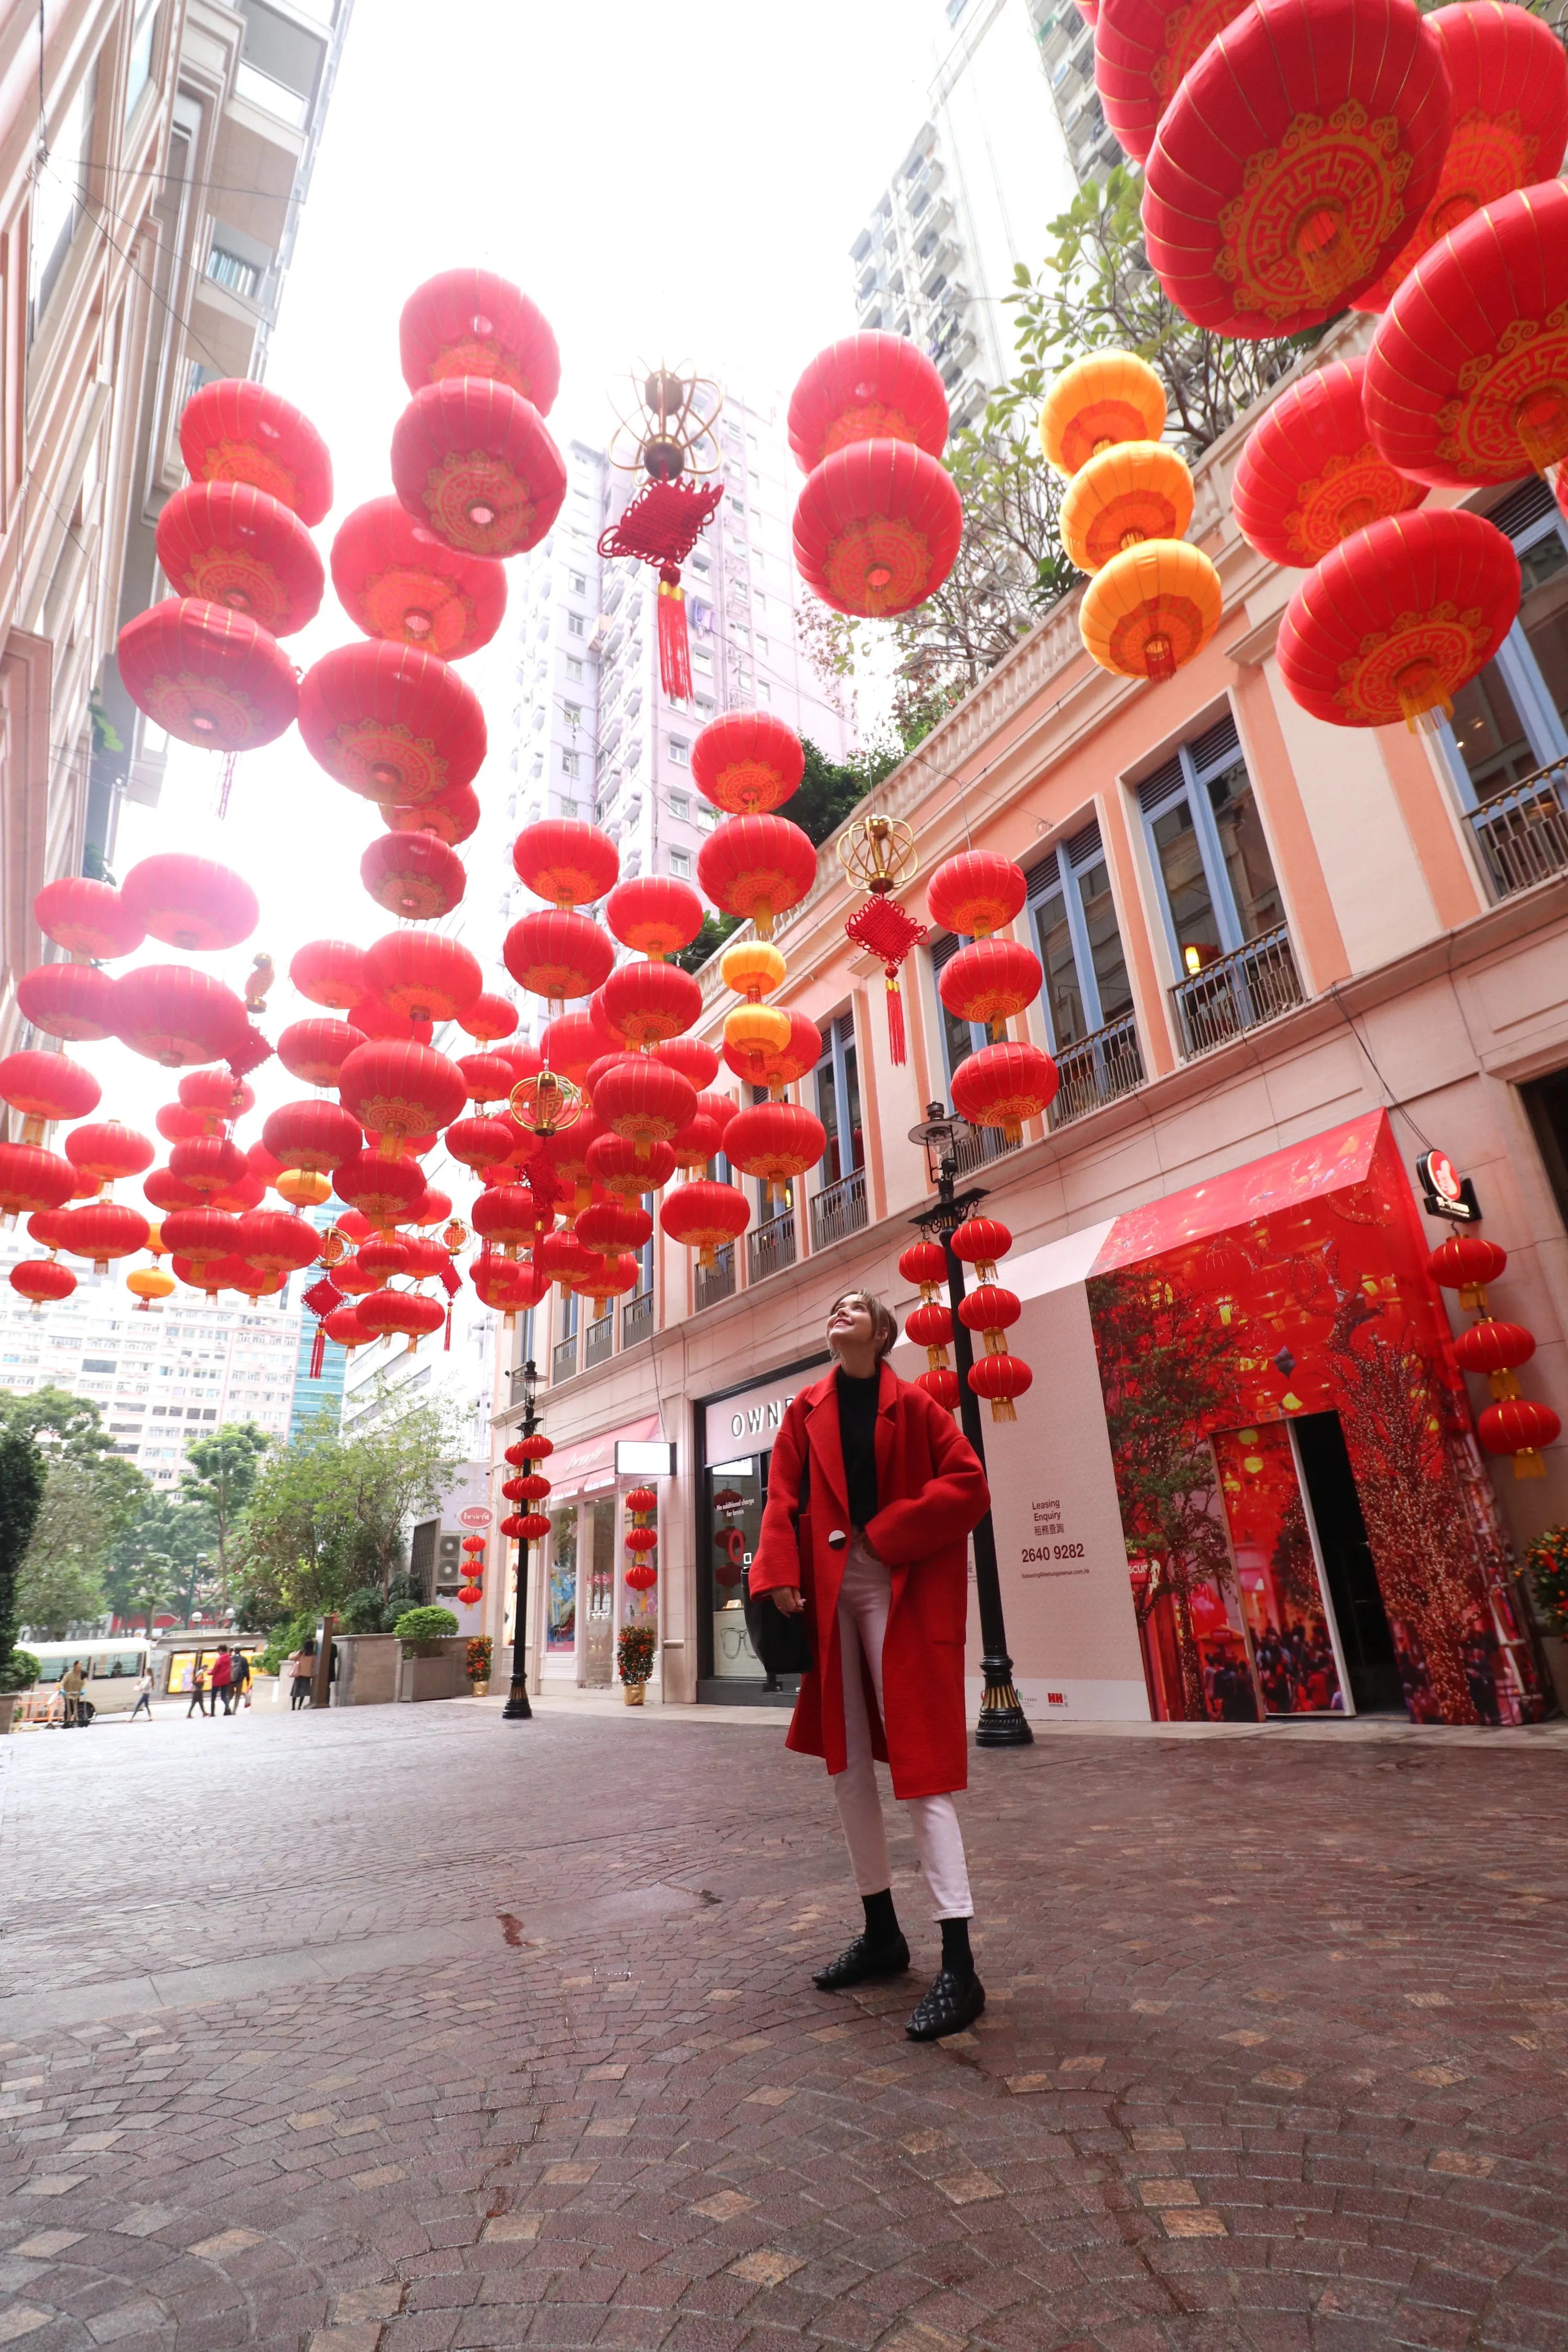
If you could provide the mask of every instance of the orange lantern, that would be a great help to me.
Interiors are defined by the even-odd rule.
[[[1092,352],[1058,373],[1047,392],[1040,418],[1040,437],[1046,460],[1061,475],[1071,477],[1099,453],[1123,442],[1158,443],[1166,421],[1166,396],[1161,379],[1151,366],[1130,352],[1112,350]]]
[[[1213,561],[1184,541],[1161,539],[1136,543],[1110,558],[1088,583],[1079,609],[1079,631],[1086,649],[1100,667],[1114,675],[1164,682],[1198,656],[1212,637],[1223,615],[1223,589]]]
[[[1183,539],[1194,509],[1191,470],[1176,453],[1157,441],[1116,444],[1088,460],[1074,477],[1061,504],[1059,524],[1064,546],[1077,569],[1091,575],[1125,549],[1148,541]]]

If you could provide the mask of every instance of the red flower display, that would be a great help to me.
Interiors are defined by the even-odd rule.
[[[364,974],[364,950],[345,941],[323,940],[308,943],[296,951],[289,963],[289,977],[295,988],[310,1002],[332,1010],[349,1011],[368,992]]]
[[[468,1097],[460,1071],[445,1055],[418,1045],[383,1041],[364,1045],[347,1056],[339,1074],[341,1101],[368,1133],[384,1139],[419,1136],[460,1118]],[[274,1150],[269,1122],[263,1135]]]
[[[629,962],[612,971],[599,992],[599,1002],[607,1024],[626,1045],[637,1047],[668,1040],[692,1026],[701,1017],[702,993],[699,981],[677,965],[655,961]],[[668,1074],[695,1097],[687,1081],[668,1065],[657,1063],[650,1066]]]
[[[508,971],[520,985],[554,1004],[590,994],[606,980],[614,967],[614,947],[608,939],[587,916],[558,909],[527,916],[511,926],[503,941],[502,955]],[[552,1059],[552,1066],[561,1070],[564,1066]]]
[[[405,509],[445,543],[468,554],[502,557],[527,551],[546,535],[563,504],[567,484],[564,463],[536,407],[499,380],[464,376],[431,383],[416,394],[394,431],[391,454],[393,485]]]
[[[928,357],[908,337],[869,331],[849,336],[825,349],[804,371],[790,399],[787,425],[791,450],[803,472],[811,473],[826,458],[852,445],[876,440],[913,445],[936,460],[942,457],[949,436],[949,408],[942,377]]]
[[[1264,338],[1299,332],[1331,316],[1377,278],[1409,236],[1435,191],[1451,125],[1451,90],[1440,45],[1412,0],[1256,0],[1204,49],[1165,110],[1147,165],[1142,212],[1149,260],[1171,300],[1195,324],[1225,333]]]
[[[1517,615],[1521,593],[1520,565],[1510,541],[1485,519],[1455,509],[1393,516],[1355,533],[1325,556],[1297,589],[1281,625],[1278,645],[1279,672],[1294,701],[1318,718],[1341,726],[1373,727],[1405,719],[1412,728],[1434,712],[1451,717],[1453,695],[1494,656]]]
[[[278,499],[309,527],[323,520],[332,503],[332,474],[327,445],[298,408],[258,383],[246,379],[219,379],[204,385],[185,404],[180,418],[180,450],[194,480],[245,482]]]
[[[689,885],[668,876],[651,875],[621,881],[610,891],[605,908],[605,922],[612,935],[623,944],[654,959],[670,955],[695,939],[704,919],[701,900]]]
[[[1427,253],[1400,285],[1380,323],[1368,357],[1364,400],[1369,426],[1384,457],[1403,472],[1436,484],[1509,481],[1530,467],[1562,486],[1556,471],[1568,452],[1568,188],[1555,178],[1485,205]]]
[[[554,334],[538,307],[516,287],[489,270],[465,268],[441,273],[418,287],[404,305],[399,326],[400,365],[410,393],[451,377],[495,378],[520,394],[543,415],[549,413],[560,386],[560,358]]]
[[[761,938],[771,938],[775,919],[801,902],[816,880],[817,852],[802,828],[774,814],[736,816],[717,828],[699,852],[697,876],[708,899],[725,912],[753,922]]]
[[[236,753],[270,742],[284,733],[298,713],[299,688],[292,664],[271,635],[243,613],[199,599],[174,597],[143,611],[120,629],[116,651],[121,682],[135,705],[165,731],[197,747]]]
[[[927,911],[931,922],[959,934],[980,940],[1006,927],[1024,907],[1027,887],[1023,870],[1012,860],[990,852],[967,852],[948,859],[931,872],[927,884]]]
[[[113,1033],[133,1050],[168,1067],[228,1058],[231,1053],[242,1051],[247,1040],[249,1025],[242,1000],[208,975],[187,966],[153,965],[134,969],[113,982]]]
[[[1006,1019],[1021,1012],[1039,995],[1043,976],[1040,961],[1030,950],[1010,940],[990,937],[975,940],[950,959],[939,975],[939,992],[944,1007],[963,1019],[990,1025],[993,1036],[999,1034]]]
[[[300,687],[300,731],[310,753],[332,778],[365,798],[385,804],[417,805],[472,781],[486,756],[487,738],[482,706],[452,667],[417,647],[374,642],[339,647],[321,657],[306,674]]]
[[[340,1104],[325,1100],[309,1099],[281,1106],[266,1118],[262,1132],[263,1144],[283,1167],[326,1173],[360,1150],[363,1138],[359,1122]]]
[[[698,733],[690,751],[692,782],[711,804],[731,814],[766,814],[781,807],[798,790],[804,774],[805,756],[801,738],[783,721],[765,710],[751,709],[727,712],[709,721]]]
[[[281,500],[247,483],[192,481],[167,500],[159,517],[155,541],[158,560],[175,593],[237,610],[277,638],[305,627],[320,609],[326,582],[321,559],[307,529]]]
[[[1040,1116],[1057,1095],[1060,1076],[1053,1058],[1031,1045],[1000,1043],[984,1046],[963,1061],[952,1075],[952,1090],[954,1109],[973,1125],[1001,1128],[1008,1142],[1018,1142],[1024,1119]]]
[[[1428,487],[1402,475],[1382,457],[1371,436],[1362,401],[1367,362],[1360,357],[1330,362],[1303,377],[1269,405],[1248,436],[1233,478],[1232,497],[1236,521],[1253,548],[1278,563],[1302,568],[1314,564],[1355,530],[1422,505]]]
[[[477,958],[460,940],[437,933],[399,929],[381,938],[366,951],[365,976],[368,988],[395,1012],[411,1020],[438,1024],[454,1019],[482,992],[483,971]]]
[[[394,498],[381,498],[355,509],[335,534],[331,551],[331,577],[338,598],[348,616],[367,636],[397,645],[418,646],[448,662],[468,656],[493,640],[506,609],[507,589],[503,566],[492,559],[465,554],[443,543]]]
[[[855,442],[825,459],[807,478],[795,508],[794,547],[796,569],[805,583],[830,607],[852,616],[881,618],[913,609],[942,584],[957,556],[964,522],[960,495],[941,463],[908,441],[881,439]]]
[[[34,897],[34,917],[44,935],[70,952],[100,961],[118,959],[142,944],[146,933],[113,884],[73,875],[44,885]]]
[[[174,852],[145,858],[129,871],[121,887],[123,903],[148,935],[165,944],[189,951],[206,952],[230,948],[251,937],[261,913],[256,894],[240,875],[211,861]]]
[[[38,966],[22,976],[16,985],[17,1006],[25,1019],[46,1034],[66,1042],[97,1042],[115,1034],[117,983],[111,975],[91,965],[50,964]]]
[[[367,1042],[363,1033],[346,1022],[313,1019],[293,1024],[279,1034],[275,1051],[289,1074],[310,1085],[335,1087],[341,1067],[347,1055]]]

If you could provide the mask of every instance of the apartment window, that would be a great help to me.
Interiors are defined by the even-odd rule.
[[[671,739],[668,747],[668,758],[672,764],[685,766],[689,764],[689,747],[685,741],[678,739]]]
[[[1568,526],[1545,483],[1533,478],[1502,501],[1489,518],[1513,541],[1521,563],[1523,593],[1518,618],[1495,658],[1454,697],[1454,717],[1441,732],[1464,803],[1468,807],[1568,754]]]
[[[584,615],[570,612],[567,616],[567,632],[569,635],[581,639],[585,635],[585,624]]]
[[[567,701],[563,706],[563,715],[567,724],[574,730],[581,725],[582,714],[581,705]]]
[[[259,292],[262,282],[262,272],[258,267],[215,243],[209,252],[206,272],[209,280],[247,299],[254,299]]]
[[[568,575],[571,590],[576,594],[585,594],[587,583],[585,574],[572,571]],[[579,491],[578,495],[586,496],[585,492]]]
[[[1132,997],[1097,820],[1082,829],[1029,873],[1029,911],[1044,975],[1043,1001],[1052,1052],[1062,1051],[1131,1010]]]
[[[865,1162],[856,1043],[852,1013],[834,1018],[822,1032],[823,1055],[816,1072],[816,1110],[826,1135],[826,1144],[820,1172],[823,1185],[833,1184]]]
[[[584,677],[584,663],[581,658],[567,656],[565,662],[565,668],[568,681],[580,681]]]
[[[140,0],[133,24],[128,64],[124,115],[128,124],[142,92],[151,79],[153,57],[158,26],[159,0]]]
[[[1179,972],[1189,976],[1284,923],[1284,910],[1255,796],[1234,721],[1227,716],[1141,786],[1139,799],[1154,871],[1160,885],[1169,943]]]
[[[686,793],[671,792],[668,805],[671,817],[681,822],[689,822],[690,812],[689,797]]]
[[[579,772],[579,754],[572,751],[563,751],[561,763],[563,775],[572,778],[576,778]]]
[[[670,874],[677,878],[689,879],[691,872],[691,859],[689,852],[682,849],[674,849],[669,852],[668,865]]]
[[[984,1024],[971,1023],[951,1013],[942,1002],[939,984],[937,1001],[945,1070],[949,1085],[958,1066],[988,1042],[988,1033]],[[952,957],[969,942],[960,935],[947,935],[933,942],[930,950],[933,978],[939,982],[941,972]]]
[[[86,196],[87,158],[90,151],[98,60],[87,68],[55,131],[53,140],[35,183],[31,208],[29,336],[33,334],[62,271]]]

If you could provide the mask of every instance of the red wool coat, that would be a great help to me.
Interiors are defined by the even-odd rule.
[[[968,1778],[963,1666],[967,1609],[967,1537],[990,1504],[981,1463],[949,1415],[921,1389],[900,1380],[882,1363],[875,1441],[879,1510],[865,1532],[870,1547],[891,1570],[891,1604],[882,1657],[886,1723],[879,1726],[869,1683],[866,1696],[877,1757],[890,1763],[895,1795],[901,1800],[963,1790]],[[768,1497],[749,1583],[752,1596],[797,1586],[803,1593],[814,1664],[802,1682],[787,1739],[791,1749],[824,1757],[830,1775],[844,1771],[847,1760],[837,1604],[846,1551],[829,1547],[828,1533],[850,1528],[834,1371],[793,1400],[769,1461]],[[799,1512],[803,1465],[809,1460],[808,1509]]]

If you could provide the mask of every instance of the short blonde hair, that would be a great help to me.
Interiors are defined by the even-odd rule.
[[[838,1295],[830,1305],[829,1316],[843,1303],[853,1302],[863,1306],[870,1317],[877,1346],[877,1357],[879,1363],[899,1340],[900,1328],[896,1317],[881,1300],[867,1290],[858,1288]]]

